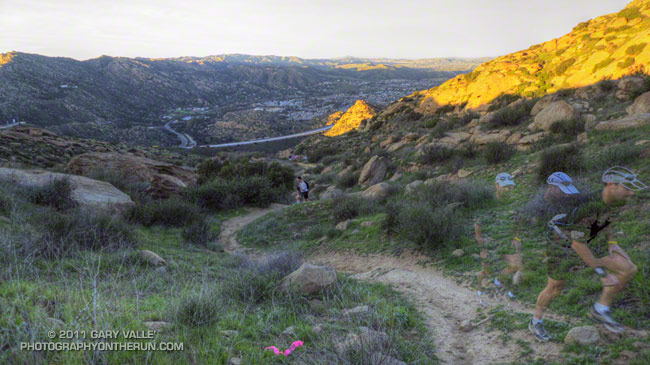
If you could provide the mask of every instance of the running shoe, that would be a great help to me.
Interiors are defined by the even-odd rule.
[[[615,333],[620,333],[624,332],[625,328],[610,316],[610,311],[606,311],[603,313],[596,311],[592,305],[590,310],[590,314],[592,319],[600,323],[608,330]]]
[[[529,322],[529,328],[530,332],[534,334],[538,341],[545,342],[550,341],[551,337],[544,328],[542,323],[538,322],[537,324],[533,324],[532,318]]]

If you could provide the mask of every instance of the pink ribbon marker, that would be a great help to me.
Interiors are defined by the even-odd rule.
[[[263,349],[265,350],[271,350],[273,351],[275,355],[284,354],[282,355],[287,356],[290,354],[298,347],[302,347],[303,345],[303,341],[296,341],[291,344],[290,348],[286,349],[284,352],[280,352],[280,351],[277,347],[273,346],[270,346]]]

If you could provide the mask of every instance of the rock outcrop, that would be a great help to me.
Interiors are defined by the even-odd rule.
[[[101,209],[122,212],[134,206],[134,203],[129,196],[119,190],[112,185],[106,182],[95,180],[82,176],[71,175],[59,173],[55,173],[42,170],[23,170],[7,168],[0,168],[0,180],[7,180],[19,185],[37,187],[41,187],[45,186],[53,181],[61,179],[67,179],[72,186],[71,199],[81,207],[96,210]]]
[[[87,175],[92,174],[98,169],[115,173],[123,176],[133,182],[146,183],[150,185],[146,191],[155,197],[166,198],[174,194],[179,194],[188,186],[196,182],[198,177],[194,172],[187,168],[130,154],[110,153],[89,153],[76,156],[69,161],[66,171],[74,174]]]
[[[335,283],[337,279],[335,270],[331,267],[327,266],[318,266],[308,263],[304,263],[300,268],[283,278],[280,284],[280,288],[284,290],[294,289],[304,294],[309,295],[315,294],[319,292],[323,289]]]
[[[631,115],[650,113],[650,92],[646,92],[636,98],[633,104],[626,109],[627,113]]]
[[[348,109],[345,113],[340,116],[340,119],[336,120],[336,113],[331,116],[328,122],[328,125],[334,123],[334,127],[325,133],[326,136],[337,136],[353,130],[357,130],[363,120],[369,119],[376,115],[376,109],[363,100],[357,100],[355,104]]]
[[[565,101],[561,100],[560,101],[552,102],[535,115],[534,122],[527,127],[531,130],[541,129],[549,132],[551,126],[555,123],[560,122],[568,121],[575,118],[577,115],[573,107]]]
[[[385,158],[375,155],[365,164],[362,170],[358,181],[359,185],[364,186],[373,185],[378,183],[382,181],[386,174],[388,168],[388,164]]]
[[[614,120],[607,121],[603,121],[597,124],[594,128],[596,130],[618,130],[631,128],[635,128],[650,124],[650,113],[643,114],[637,114],[628,116]]]

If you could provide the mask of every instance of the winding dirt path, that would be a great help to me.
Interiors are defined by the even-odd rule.
[[[534,352],[531,356],[544,358],[549,361],[561,361],[563,357],[560,353],[561,345],[553,342],[538,343],[526,329],[509,334],[512,339],[504,344],[498,331],[487,332],[485,324],[479,325],[466,333],[458,328],[463,321],[469,319],[476,325],[480,322],[477,318],[479,307],[485,313],[492,308],[499,307],[511,313],[533,313],[532,308],[525,306],[518,302],[501,297],[490,298],[484,295],[479,298],[475,290],[458,285],[454,280],[446,277],[436,269],[422,266],[418,263],[429,261],[428,257],[406,253],[398,257],[378,255],[360,256],[351,252],[321,252],[308,259],[314,263],[331,265],[338,271],[353,274],[353,278],[361,280],[388,284],[411,299],[423,315],[436,347],[438,357],[446,364],[483,364],[506,363],[521,361],[522,347],[516,343],[516,339],[520,338],[530,343]],[[264,209],[256,208],[250,209],[248,214],[236,217],[223,222],[219,240],[224,246],[225,251],[231,253],[240,252],[251,254],[250,249],[244,248],[237,242],[236,235],[240,229],[268,213],[282,209],[285,205],[276,204]],[[551,314],[546,317],[556,320],[567,320]]]
[[[229,253],[238,253],[236,252],[250,253],[251,249],[242,247],[238,242],[236,238],[237,232],[257,219],[267,214],[287,207],[287,205],[277,204],[272,204],[266,208],[249,208],[247,214],[235,217],[222,222],[218,241],[223,244],[224,250]]]

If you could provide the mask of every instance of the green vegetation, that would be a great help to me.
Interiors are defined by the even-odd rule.
[[[638,7],[627,7],[619,12],[617,15],[620,17],[624,17],[629,21],[643,16],[643,15]]]
[[[572,57],[567,59],[563,61],[557,66],[555,70],[555,74],[558,76],[564,75],[564,74],[569,67],[570,67],[575,63],[576,59]]]
[[[488,128],[496,129],[506,127],[512,127],[520,124],[530,116],[530,111],[535,103],[528,100],[525,100],[515,106],[507,106],[497,110],[487,124]]]
[[[635,58],[633,57],[628,57],[623,61],[619,62],[617,65],[618,68],[626,68],[634,64],[635,60]]]
[[[647,43],[641,43],[639,44],[638,44],[630,46],[627,48],[625,53],[630,56],[635,56],[641,53],[645,47],[646,47]]]
[[[547,177],[554,172],[558,171],[562,171],[566,173],[579,172],[584,168],[584,158],[583,153],[577,144],[572,144],[568,146],[564,146],[552,147],[544,150],[541,155],[539,165],[537,171],[537,179],[541,182],[546,181]]]
[[[480,71],[472,71],[474,72],[467,73],[463,75],[464,79],[469,83],[473,82],[480,75]]]
[[[565,137],[569,140],[571,140],[580,134],[585,131],[585,124],[584,120],[580,119],[571,119],[573,120],[556,122],[550,126],[550,131],[553,133],[559,134]]]
[[[498,164],[507,161],[514,155],[515,151],[514,147],[502,142],[495,142],[486,144],[484,154],[486,161],[491,165]]]
[[[595,65],[592,71],[594,73],[601,69],[606,67],[616,60],[615,59],[610,57],[600,62]]]

